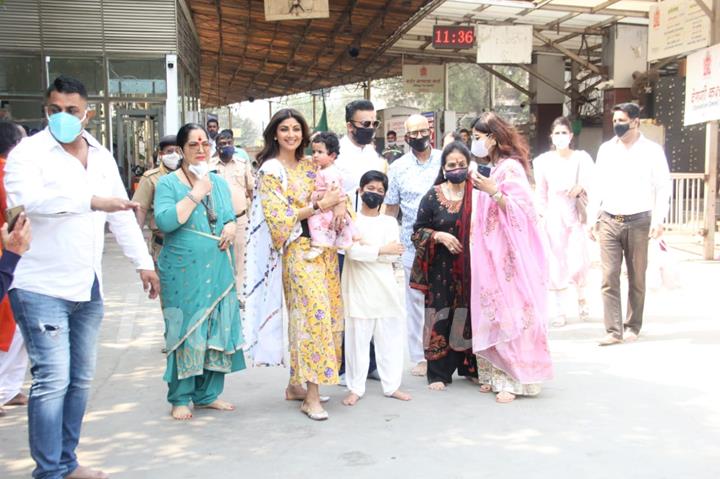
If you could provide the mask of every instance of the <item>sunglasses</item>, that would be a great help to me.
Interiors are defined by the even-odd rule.
[[[378,128],[381,122],[377,120],[371,121],[359,121],[351,120],[351,123],[357,127],[367,128],[371,128],[376,129]]]

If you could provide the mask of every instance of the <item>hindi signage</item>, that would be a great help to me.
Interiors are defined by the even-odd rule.
[[[404,88],[406,92],[421,93],[443,93],[444,79],[444,67],[441,65],[403,65],[402,71]]]
[[[649,10],[648,57],[648,61],[652,61],[689,52],[710,45],[710,19],[694,0],[666,0],[662,2],[651,4]],[[711,0],[703,0],[708,7],[712,9]]]
[[[720,120],[720,44],[701,50],[692,54],[687,57],[684,122],[685,126],[712,121]]]

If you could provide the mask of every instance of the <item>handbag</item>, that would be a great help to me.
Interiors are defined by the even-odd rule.
[[[588,197],[586,191],[583,190],[575,199],[575,205],[578,217],[579,222],[583,224],[587,224],[587,211]],[[579,185],[580,160],[578,164],[576,172],[576,180],[575,185]]]

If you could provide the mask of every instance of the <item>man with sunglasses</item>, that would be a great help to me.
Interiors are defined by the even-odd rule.
[[[45,95],[48,128],[21,142],[9,155],[4,174],[9,207],[22,205],[33,224],[33,236],[30,249],[19,262],[9,295],[16,321],[27,346],[32,376],[28,414],[30,453],[36,464],[32,477],[52,479],[100,479],[108,477],[105,473],[79,465],[75,454],[95,367],[97,341],[103,316],[102,277],[102,261],[106,221],[125,255],[132,261],[150,298],[156,298],[160,287],[154,264],[132,211],[139,204],[129,201],[113,155],[84,129],[88,118],[87,93],[83,84],[74,78],[60,76],[51,83]]]
[[[401,241],[405,249],[401,259],[405,273],[407,329],[410,360],[413,365],[412,375],[422,376],[426,375],[427,363],[425,359],[422,335],[425,315],[425,298],[423,293],[409,287],[410,272],[415,258],[415,248],[411,240],[413,229],[421,199],[433,185],[440,169],[442,152],[431,147],[431,131],[428,120],[424,115],[414,114],[407,118],[405,125],[405,141],[410,147],[410,151],[394,162],[389,169],[389,189],[385,198],[386,214],[397,217],[398,212],[402,212]]]
[[[373,170],[387,173],[387,161],[378,155],[373,142],[376,131],[380,124],[373,104],[368,100],[356,100],[346,104],[345,113],[347,129],[347,135],[340,140],[340,153],[336,160],[335,164],[341,172],[343,177],[343,189],[353,200],[353,207],[358,211],[359,205],[355,193],[359,186],[360,177],[368,171]]]

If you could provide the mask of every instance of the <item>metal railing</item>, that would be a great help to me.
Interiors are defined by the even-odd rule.
[[[672,192],[670,204],[670,210],[666,226],[671,229],[682,229],[698,231],[704,227],[704,173],[671,173],[672,183]]]

